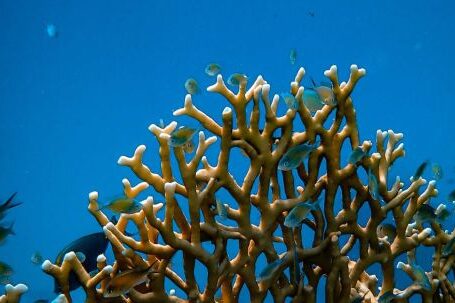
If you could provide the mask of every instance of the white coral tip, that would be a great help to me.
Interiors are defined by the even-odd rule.
[[[54,299],[51,303],[68,303],[68,301],[65,296],[66,295],[60,294],[61,295],[57,296],[58,297]]]
[[[8,284],[6,285],[5,286],[5,290],[7,293],[12,292],[18,293],[20,294],[25,293],[28,289],[28,287],[24,284],[17,284],[16,286],[10,285],[12,284]]]
[[[41,266],[42,270],[46,271],[50,270],[52,263],[51,264],[50,260],[45,260],[42,264]]]
[[[352,64],[350,67],[351,72],[358,71],[358,66],[356,64]]]
[[[157,125],[153,124],[152,124],[148,127],[149,131],[154,132],[159,130],[159,127]]]
[[[109,274],[113,272],[113,267],[110,265],[105,266],[102,270],[103,272]]]
[[[123,178],[122,180],[122,184],[125,186],[131,186],[131,184],[127,178]]]
[[[263,95],[268,95],[270,90],[270,86],[269,84],[266,84],[262,85],[262,91]]]
[[[175,192],[175,190],[177,183],[175,182],[171,182],[169,183],[165,183],[164,188],[166,192]]]
[[[436,181],[435,180],[431,180],[429,183],[429,186],[434,187],[436,185]]]
[[[169,141],[171,137],[170,136],[169,134],[165,133],[161,133],[159,136],[160,138],[165,140]]]
[[[429,236],[431,234],[432,230],[432,229],[428,227],[429,228],[425,228],[422,232],[423,235],[425,236]]]
[[[359,74],[361,74],[363,77],[366,73],[366,69],[365,68],[361,68],[358,70]]]
[[[152,196],[148,196],[146,199],[140,202],[142,205],[150,204],[154,204],[153,203],[154,200]]]
[[[225,107],[223,111],[223,114],[230,114],[232,111],[233,110],[229,107]]]
[[[89,195],[89,199],[90,201],[97,200],[98,198],[98,192],[96,191],[92,191],[94,192],[90,192]]]
[[[396,268],[398,269],[402,269],[406,266],[405,265],[404,263],[400,261],[399,263],[398,261]]]
[[[114,228],[114,224],[112,222],[108,222],[103,228],[104,231],[113,229]]]
[[[175,289],[170,289],[169,294],[170,296],[174,296],[176,292]]]
[[[98,262],[105,262],[106,260],[106,258],[104,254],[100,254],[99,256],[98,254],[97,261]]]
[[[76,255],[74,251],[69,251],[71,252],[66,253],[64,257],[64,261],[68,261],[72,260],[76,258]]]

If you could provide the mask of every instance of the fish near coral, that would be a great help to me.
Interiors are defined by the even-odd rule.
[[[55,263],[56,265],[61,266],[65,255],[71,251],[75,252],[79,260],[83,256],[79,253],[81,253],[85,256],[85,260],[81,262],[86,271],[90,272],[97,269],[97,257],[105,252],[108,244],[108,240],[103,232],[98,232],[81,237],[75,240],[63,248],[58,254]],[[69,281],[68,283],[70,291],[76,289],[81,285],[76,275],[72,272],[69,276]],[[54,288],[54,293],[60,293],[61,291],[60,286],[55,279]]]
[[[387,237],[387,239],[390,243],[396,236],[396,226],[390,223],[385,223],[383,224],[378,225],[377,230],[377,235],[381,238]]]
[[[392,290],[390,290],[381,295],[378,300],[378,303],[389,303],[394,299],[398,297],[396,294],[394,294]]]
[[[193,136],[201,130],[201,127],[195,128],[193,128],[185,126],[181,126],[181,127],[171,133],[169,141],[169,146],[175,147],[179,147],[184,145],[190,141],[191,139],[192,141]]]
[[[228,84],[233,86],[237,86],[241,84],[245,84],[248,78],[245,74],[235,73],[228,78]]]
[[[208,64],[205,69],[205,73],[210,76],[215,76],[221,72],[221,67],[220,65],[215,63],[210,63],[212,64]]]
[[[142,204],[131,198],[129,198],[124,195],[114,199],[107,204],[99,208],[99,210],[109,209],[110,210],[118,214],[126,213],[127,214],[132,214],[138,212],[142,209]]]
[[[280,160],[278,165],[278,169],[286,171],[294,169],[298,167],[305,157],[306,157],[318,147],[321,142],[317,141],[313,144],[302,144],[289,148],[288,150]]]
[[[429,162],[428,160],[420,164],[413,176],[413,180],[416,180],[420,178],[423,174]]]
[[[290,62],[293,66],[296,62],[297,58],[297,53],[296,48],[295,50],[294,48],[290,50],[289,58],[290,60]]]
[[[289,109],[293,110],[297,110],[299,106],[299,104],[297,100],[294,95],[293,95],[289,93],[281,93],[281,97],[284,101],[286,105],[287,105]]]
[[[283,259],[280,259],[280,258],[268,264],[260,273],[256,279],[257,282],[260,282],[271,278],[274,273],[279,267],[283,262]]]
[[[148,275],[153,272],[152,270],[153,266],[156,261],[154,261],[149,267],[138,269],[133,269],[127,270],[116,275],[108,282],[104,291],[102,295],[106,298],[111,298],[120,296],[127,293],[129,291],[134,287],[143,283],[149,280]]]
[[[307,216],[310,211],[313,211],[319,208],[319,200],[316,200],[318,201],[312,203],[310,202],[302,202],[296,205],[288,214],[285,219],[284,224],[286,226],[292,228],[296,227],[302,223],[302,222]]]
[[[187,93],[192,95],[198,93],[199,91],[199,89],[198,84],[196,80],[192,78],[188,78],[190,79],[187,79],[184,85],[185,89],[186,89]]]
[[[193,152],[195,148],[195,144],[193,139],[190,140],[184,144],[183,145],[182,147],[184,152],[187,153],[191,153]]]
[[[367,157],[367,152],[366,152],[360,147],[356,147],[351,153],[348,160],[348,163],[353,164],[355,164],[362,160],[366,155]]]
[[[21,202],[17,203],[13,203],[13,201],[17,193],[18,192],[14,192],[3,204],[0,205],[0,219],[3,219],[6,213],[6,211],[14,207],[18,206],[22,204]]]
[[[416,279],[416,283],[421,286],[422,286],[422,288],[428,291],[431,291],[432,287],[428,277],[422,267],[415,263],[410,263],[411,269]]]
[[[227,217],[227,210],[226,205],[221,202],[221,201],[217,199],[216,202],[216,207],[218,215],[222,218],[220,219],[226,219]]]
[[[325,104],[330,106],[334,106],[337,105],[337,101],[335,97],[331,83],[327,83],[323,82],[318,85],[317,86],[315,82],[312,78],[313,88],[318,94],[321,101]]]
[[[379,187],[378,182],[376,177],[371,170],[369,170],[368,175],[368,189],[371,196],[376,200],[380,200],[379,189]]]
[[[420,225],[424,223],[431,223],[433,222],[442,223],[444,220],[441,214],[437,215],[435,209],[430,205],[426,203],[421,205],[421,206],[416,212],[413,217],[413,218],[419,226]],[[443,212],[442,215],[444,215]]]
[[[304,90],[303,97],[303,101],[305,106],[307,107],[311,114],[315,113],[319,110],[323,108],[325,104],[323,102],[320,97],[318,92],[315,89],[311,88],[305,88]]]
[[[455,237],[452,237],[444,246],[441,252],[442,253],[442,257],[447,257],[453,254],[455,249]]]
[[[15,231],[14,233],[13,228],[14,223],[11,223],[9,227],[4,226],[0,226],[0,244],[1,244],[5,241],[7,236],[10,235],[15,235]]]

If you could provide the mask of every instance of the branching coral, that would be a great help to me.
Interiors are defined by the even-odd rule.
[[[199,133],[197,149],[188,162],[182,146],[171,148],[168,142],[178,123],[173,122],[163,128],[152,124],[149,129],[158,142],[161,172],[155,174],[143,161],[146,146],[140,145],[131,157],[121,157],[118,163],[131,169],[142,182],[133,187],[127,179],[123,180],[125,196],[135,198],[150,186],[165,199],[165,203],[155,203],[151,196],[144,200],[142,210],[133,214],[123,214],[115,226],[98,207],[98,192],[89,194],[89,210],[102,227],[112,245],[115,261],[110,267],[103,256],[98,259],[98,272],[94,277],[89,275],[74,254],[68,254],[60,267],[46,261],[43,270],[57,279],[67,299],[72,301],[67,284],[69,271],[75,271],[87,295],[87,302],[239,302],[240,290],[247,288],[251,302],[263,302],[269,294],[275,302],[284,302],[287,297],[294,302],[315,302],[318,283],[325,283],[325,302],[350,302],[359,296],[366,302],[377,302],[382,295],[388,292],[396,294],[393,302],[405,302],[417,292],[424,302],[455,302],[455,286],[447,277],[454,265],[455,255],[443,256],[440,249],[455,236],[444,232],[436,221],[426,228],[413,222],[413,217],[421,206],[437,195],[434,181],[428,182],[421,178],[414,180],[407,187],[398,179],[390,180],[389,170],[396,160],[405,154],[401,140],[404,135],[390,131],[377,131],[374,151],[355,164],[343,162],[342,151],[348,144],[351,149],[360,147],[367,153],[373,150],[373,142],[360,140],[351,94],[359,79],[365,75],[365,70],[353,65],[348,82],[339,82],[335,65],[323,73],[331,82],[337,104],[325,106],[313,115],[304,104],[303,67],[299,70],[289,89],[299,103],[298,110],[288,110],[282,115],[278,114],[280,96],[270,96],[270,86],[260,75],[249,88],[246,82],[240,82],[237,94],[226,86],[221,75],[207,90],[222,96],[231,104],[222,111],[220,123],[196,107],[190,94],[185,97],[184,107],[173,112],[175,116],[185,115],[194,119],[215,136],[206,138],[204,131]],[[151,266],[149,281],[137,285],[122,296],[110,299],[105,296],[107,283],[124,271]],[[281,171],[276,167],[289,147],[320,139],[318,148],[294,171]],[[411,265],[397,262],[406,254],[412,259],[420,246],[431,247],[434,252],[433,263],[424,274],[431,283],[430,289],[423,287]],[[321,208],[312,211],[313,220],[305,219],[302,225],[293,230],[284,225],[284,219],[289,211],[301,202],[321,200]],[[237,224],[224,224],[217,220],[215,204],[217,193],[226,190],[234,202],[225,206],[228,218]],[[236,161],[233,149],[240,149],[246,156],[250,164],[240,183],[228,166]],[[279,258],[283,260],[270,278],[257,282],[256,273],[266,265],[258,261],[262,254],[269,263]],[[396,224],[396,237],[378,237],[377,227],[388,218],[393,218]],[[396,264],[416,282],[402,290],[395,288]],[[184,276],[180,276],[170,267],[170,260],[178,252],[182,252]],[[163,285],[169,279],[186,294],[183,298],[167,293]],[[371,194],[371,186],[362,177],[366,172],[376,178],[380,200]],[[214,165],[210,163],[204,154],[219,141],[218,159]],[[205,288],[199,289],[198,280],[202,278],[196,271],[196,262],[206,267]],[[297,280],[294,269],[294,253],[303,268],[305,278]],[[359,213],[363,207],[368,207],[371,214],[365,225],[360,224]],[[129,221],[140,231],[137,237],[129,236],[125,230]],[[380,279],[369,272],[374,263],[380,264]],[[233,257],[227,248],[229,242],[239,246]],[[253,210],[260,213],[259,224],[254,224],[251,218]],[[215,247],[212,251],[205,249],[202,242],[210,242]],[[304,247],[304,240],[313,235],[311,247]],[[183,203],[188,205],[189,213],[184,212]],[[165,215],[159,216],[158,211],[163,208]],[[178,165],[173,165],[173,154]]]

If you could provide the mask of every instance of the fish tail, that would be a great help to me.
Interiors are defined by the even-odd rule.
[[[16,196],[17,192],[14,192],[7,200],[7,201],[0,206],[0,212],[2,212],[19,205],[23,203],[20,203],[12,204],[13,201],[15,196]]]

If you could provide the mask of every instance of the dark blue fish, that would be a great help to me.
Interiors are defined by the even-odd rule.
[[[280,258],[268,264],[261,272],[256,279],[257,282],[260,282],[267,279],[271,278],[274,273],[279,266],[283,263],[283,259],[280,259]]]
[[[65,255],[72,251],[76,253],[81,253],[85,256],[85,260],[81,262],[86,271],[90,272],[97,269],[97,257],[105,252],[108,244],[108,240],[103,232],[98,232],[87,235],[75,240],[62,249],[57,256],[55,263],[56,265],[61,266]],[[81,286],[80,282],[74,272],[71,272],[69,276],[69,290],[71,291],[76,289]],[[61,293],[62,291],[57,281],[58,280],[54,280],[54,293]]]
[[[440,213],[437,216],[435,209],[430,205],[425,203],[421,205],[421,206],[416,212],[413,217],[413,218],[419,226],[420,225],[424,223],[431,223],[433,222],[442,223],[446,217],[444,212]]]
[[[427,160],[420,164],[415,173],[413,176],[413,180],[416,180],[420,178],[423,174],[427,165],[428,165],[429,161]]]
[[[21,202],[17,203],[13,203],[13,201],[17,193],[18,192],[14,192],[3,204],[0,205],[0,219],[4,218],[6,211],[14,207],[18,206],[22,204]]]

